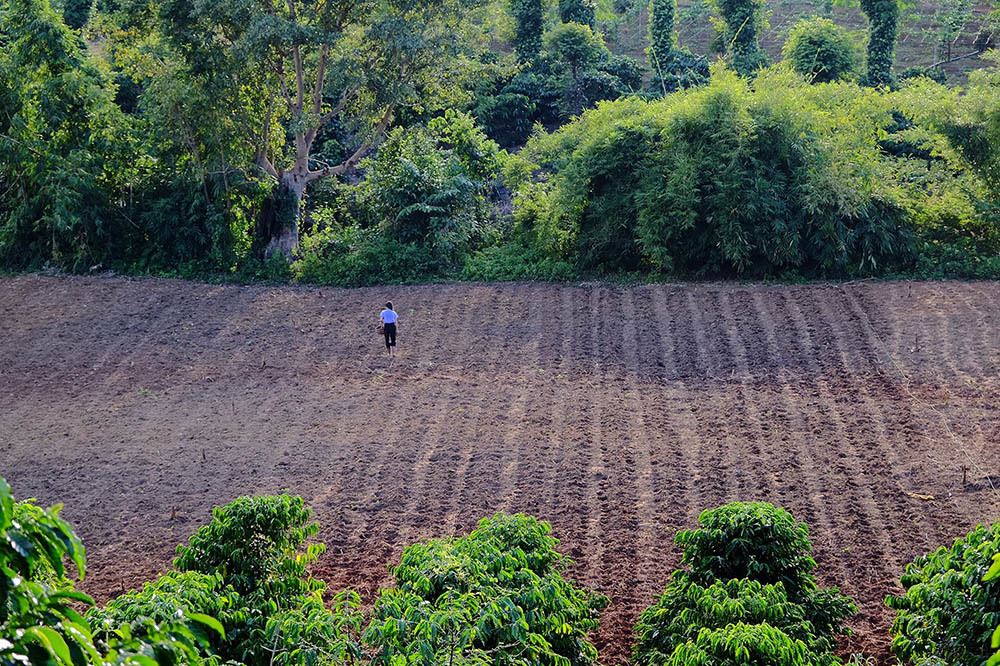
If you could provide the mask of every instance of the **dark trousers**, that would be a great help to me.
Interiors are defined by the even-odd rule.
[[[396,346],[396,326],[395,322],[390,324],[384,324],[384,330],[385,344],[388,350],[392,346]]]

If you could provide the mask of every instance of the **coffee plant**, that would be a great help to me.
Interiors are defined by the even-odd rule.
[[[991,648],[999,650],[988,660],[987,666],[997,666],[1000,662],[1000,624],[994,631],[991,638]],[[994,555],[993,563],[990,569],[984,577],[984,582],[988,582],[1000,577],[1000,553]]]
[[[365,642],[376,650],[378,664],[414,663],[428,666],[440,664],[490,664],[497,666],[545,663],[585,666],[596,662],[597,651],[587,639],[587,633],[597,629],[599,612],[607,605],[607,598],[577,588],[561,574],[572,562],[556,550],[558,541],[550,535],[550,525],[520,514],[511,516],[500,514],[482,521],[468,536],[417,543],[404,550],[400,564],[393,569],[396,586],[382,591],[374,607],[372,620],[364,636]]]
[[[1000,621],[1000,580],[997,576],[996,557],[1000,552],[1000,522],[989,528],[981,526],[963,538],[956,540],[951,548],[943,547],[932,553],[918,557],[907,566],[901,580],[905,593],[899,597],[891,596],[886,599],[887,605],[898,612],[892,627],[892,650],[901,660],[939,659],[952,666],[981,666],[989,661],[996,628]]]
[[[148,582],[139,590],[131,591],[112,600],[103,608],[92,608],[86,616],[98,644],[111,642],[124,626],[132,636],[147,636],[150,627],[182,617],[200,617],[225,618],[233,613],[240,603],[233,590],[225,587],[220,577],[193,572],[169,572],[152,582]],[[171,650],[170,658],[180,662],[215,664],[220,662],[216,655],[225,637],[220,625],[216,626],[218,633],[209,633],[197,625],[192,625],[192,632],[199,636],[202,648],[198,660],[183,651]]]
[[[818,590],[812,572],[815,568],[807,527],[785,511],[766,503],[734,503],[701,513],[697,529],[680,531],[674,541],[683,548],[682,563],[691,569],[674,571],[670,584],[658,600],[642,613],[636,628],[635,661],[640,666],[704,663],[709,664],[730,663],[821,664],[825,666],[840,664],[834,653],[836,635],[849,632],[843,621],[857,611],[852,601],[834,588]]]
[[[834,663],[832,637],[818,635],[813,625],[807,618],[805,605],[790,601],[781,583],[764,585],[757,581],[745,579],[719,581],[707,587],[692,581],[687,572],[679,571],[673,574],[672,581],[657,602],[643,611],[636,627],[637,641],[634,650],[636,664],[660,664],[667,660],[682,643],[696,641],[702,630],[718,630],[737,623],[752,625],[766,624],[781,631],[794,641],[801,641],[825,663]]]
[[[679,531],[674,542],[683,548],[682,563],[691,568],[695,580],[706,583],[717,580],[750,579],[766,584],[782,583],[792,599],[798,600],[815,588],[815,581],[812,573],[817,564],[810,554],[812,549],[807,524],[796,520],[789,512],[764,502],[734,502],[718,508],[703,511],[698,518],[699,528]]]
[[[820,666],[823,662],[801,641],[791,639],[783,632],[767,624],[748,624],[738,623],[715,630],[702,630],[695,639],[680,645],[668,659],[659,663],[663,666]]]
[[[309,575],[308,568],[325,550],[325,545],[307,542],[318,533],[319,525],[310,521],[312,511],[305,507],[301,497],[281,496],[242,497],[223,507],[215,507],[211,524],[199,528],[186,545],[178,546],[174,568],[217,577],[223,586],[232,588],[237,598],[220,617],[226,629],[226,639],[217,649],[220,657],[252,666],[279,663],[313,663],[357,653],[358,649],[350,635],[360,625],[355,598],[345,593],[332,613],[321,601],[325,583]]]
[[[76,608],[94,604],[88,596],[63,583],[69,579],[64,559],[71,561],[81,580],[85,573],[85,555],[83,546],[70,525],[59,516],[60,505],[43,510],[30,502],[15,504],[10,485],[0,476],[0,666],[134,666],[199,664],[210,633],[216,631],[222,636],[222,628],[218,621],[206,615],[181,611],[168,617],[148,618],[93,629]]]

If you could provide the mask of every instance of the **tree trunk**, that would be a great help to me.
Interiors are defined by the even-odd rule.
[[[290,262],[293,258],[298,246],[302,197],[307,183],[307,171],[296,168],[282,174],[276,195],[271,204],[270,220],[265,229],[267,243],[264,253],[266,259],[278,254]]]

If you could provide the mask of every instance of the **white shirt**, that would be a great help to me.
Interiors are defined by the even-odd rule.
[[[398,314],[394,311],[389,309],[386,309],[381,312],[381,320],[386,324],[395,324],[398,318]]]

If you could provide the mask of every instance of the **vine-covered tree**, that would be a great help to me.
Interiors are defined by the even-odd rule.
[[[510,11],[515,21],[515,30],[514,47],[518,60],[523,63],[532,61],[540,53],[542,46],[543,24],[543,10],[541,0],[509,0]]]
[[[768,64],[769,59],[758,43],[758,32],[767,25],[763,15],[764,0],[715,0],[715,6],[724,24],[725,28],[720,36],[724,42],[733,69],[742,76],[749,77]]]
[[[889,86],[893,83],[892,69],[895,56],[895,45],[898,32],[899,6],[897,0],[860,0],[860,8],[869,21],[869,38],[867,50],[867,70],[865,82],[872,87]]]
[[[650,45],[648,51],[649,62],[651,71],[662,78],[669,71],[676,45],[675,24],[676,0],[651,0],[649,8],[649,39]]]
[[[596,26],[596,4],[595,0],[559,0],[559,14],[561,22],[566,23],[577,23],[588,26],[593,30]]]
[[[464,64],[463,55],[478,38],[469,16],[479,3],[462,0],[328,0],[316,2],[309,0],[223,0],[209,4],[195,0],[164,0],[156,10],[158,30],[181,63],[175,77],[188,83],[195,82],[237,121],[236,136],[258,169],[276,184],[276,192],[257,232],[266,256],[292,257],[298,245],[300,207],[309,184],[351,171],[384,134],[399,110],[428,98],[443,89]],[[318,157],[317,140],[336,126],[343,149],[332,160],[328,154]]]

